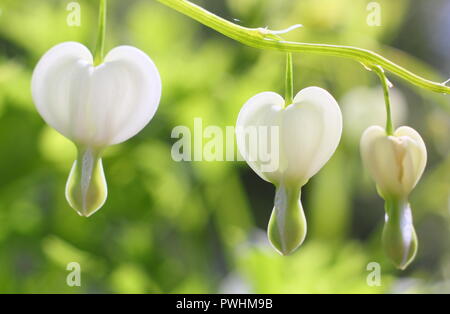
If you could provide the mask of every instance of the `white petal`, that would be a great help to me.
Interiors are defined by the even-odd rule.
[[[40,114],[47,123],[68,138],[74,139],[75,135],[76,120],[72,116],[76,113],[72,111],[81,103],[86,103],[88,98],[90,67],[93,61],[92,55],[86,47],[76,42],[68,42],[57,45],[52,48],[41,58],[34,71],[32,78],[32,96],[37,109]]]
[[[423,173],[426,165],[427,157],[427,153],[425,144],[423,140],[418,132],[411,128],[406,126],[399,127],[394,133],[394,136],[399,137],[403,137],[408,139],[406,146],[406,153],[404,157],[403,164],[405,176],[403,180],[403,184],[405,185],[405,189],[411,191],[415,186],[419,180]]]
[[[396,158],[395,147],[395,143],[388,138],[384,129],[379,126],[370,126],[363,134],[361,138],[361,155],[364,164],[377,184],[380,190],[385,197],[389,194],[398,194],[400,190],[399,185],[400,184],[399,177],[401,170]]]
[[[286,179],[295,181],[302,180],[306,181],[320,170],[333,154],[337,147],[342,133],[342,118],[340,109],[334,98],[324,89],[317,87],[309,87],[302,90],[295,96],[293,104],[287,107],[283,114],[282,133],[284,155],[287,160]]]
[[[360,144],[360,148],[363,161],[363,162],[367,162],[368,167],[371,154],[371,148],[373,144],[374,140],[380,137],[385,137],[386,133],[384,129],[378,125],[374,125],[367,128],[363,133],[361,137]]]
[[[391,195],[404,195],[403,190],[402,181],[404,174],[403,168],[400,161],[403,155],[404,148],[398,143],[398,139],[392,136],[386,136],[386,135],[376,139],[373,143],[371,149],[371,157],[373,161],[373,170],[372,174],[384,196]]]
[[[94,85],[99,90],[110,91],[109,98],[110,102],[103,98],[104,93],[98,92],[97,95],[99,103],[99,107],[106,108],[106,112],[112,112],[110,121],[107,121],[107,125],[106,129],[111,129],[114,136],[111,140],[110,144],[116,144],[124,141],[133,136],[145,127],[153,117],[158,107],[161,95],[161,81],[158,70],[152,60],[144,53],[139,49],[129,46],[121,46],[115,48],[109,52],[105,58],[104,68],[105,72],[99,71],[99,78],[95,81]],[[106,82],[109,77],[110,83],[109,87]],[[111,93],[118,97],[114,98]],[[101,106],[102,99],[104,106]]]
[[[269,127],[278,127],[281,119],[280,114],[284,104],[284,99],[276,93],[270,92],[264,92],[254,96],[245,103],[238,116],[236,127],[236,135],[237,143],[240,154],[244,157],[251,168],[262,178],[267,181],[276,182],[280,179],[281,167],[280,160],[275,161],[278,165],[277,170],[269,172],[265,171],[264,162],[260,160],[258,152],[262,145],[265,148],[276,147],[279,153],[279,138],[271,138]],[[268,135],[265,143],[259,143],[260,135],[260,127],[267,127]],[[257,138],[254,137],[254,132],[257,132]]]

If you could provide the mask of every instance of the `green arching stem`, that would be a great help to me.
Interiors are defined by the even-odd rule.
[[[107,4],[107,0],[100,0],[99,13],[99,17],[98,34],[96,46],[94,56],[94,66],[96,66],[102,63],[103,62],[104,50],[105,35],[106,27],[106,18]]]
[[[292,57],[292,53],[287,53],[286,56],[286,78],[285,85],[286,83],[285,90],[285,100],[286,106],[292,104],[293,100],[293,70]]]
[[[375,66],[370,69],[373,71],[379,76],[382,86],[384,95],[386,110],[386,131],[387,135],[392,136],[394,131],[391,113],[390,99],[389,94],[390,83],[387,78],[382,68],[378,66]]]
[[[156,0],[159,2],[185,15],[190,17],[228,37],[249,46],[262,49],[271,49],[285,52],[306,53],[313,53],[346,58],[354,60],[366,65],[373,66],[380,66],[384,69],[409,82],[419,87],[444,94],[450,94],[450,87],[442,83],[434,82],[426,79],[404,68],[372,51],[356,47],[336,45],[294,42],[279,40],[273,37],[270,30],[263,28],[249,28],[238,25],[224,19],[186,0]]]

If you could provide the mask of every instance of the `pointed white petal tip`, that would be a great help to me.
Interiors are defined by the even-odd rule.
[[[107,198],[107,185],[104,173],[102,161],[99,154],[89,149],[88,149],[79,153],[79,156],[72,166],[66,185],[66,198],[69,204],[80,216],[89,217],[99,210],[104,204]]]

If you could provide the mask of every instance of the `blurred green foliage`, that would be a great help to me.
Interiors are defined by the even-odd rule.
[[[68,1],[34,0],[0,0],[0,292],[37,293],[156,293],[160,292],[179,293],[249,292],[262,293],[315,293],[450,292],[450,231],[449,226],[450,156],[448,97],[421,91],[393,80],[399,95],[392,102],[403,108],[396,121],[410,125],[423,134],[429,153],[429,163],[423,179],[411,196],[420,245],[417,259],[406,272],[396,271],[381,252],[380,235],[383,222],[383,203],[376,193],[374,185],[362,169],[358,148],[358,140],[363,129],[373,123],[384,124],[383,101],[376,77],[351,61],[312,55],[294,55],[296,91],[313,84],[328,89],[340,102],[344,116],[344,134],[339,149],[329,163],[306,186],[303,194],[309,231],[305,244],[293,256],[281,257],[268,245],[265,230],[273,204],[274,189],[250,170],[244,162],[176,162],[171,159],[171,129],[178,125],[193,126],[194,117],[202,117],[204,125],[233,126],[242,103],[255,94],[267,90],[283,93],[284,56],[280,53],[260,51],[242,46],[151,0],[125,1],[109,0],[106,48],[128,43],[148,53],[158,66],[163,82],[163,98],[154,120],[136,137],[107,151],[104,162],[110,195],[104,207],[89,219],[77,216],[64,199],[64,185],[75,155],[74,145],[45,124],[34,108],[30,93],[31,73],[40,56],[52,46],[63,41],[78,41],[93,49],[96,36],[97,1],[81,0],[81,27],[69,27],[66,22]],[[442,0],[421,8],[412,1],[382,1],[382,27],[369,27],[366,22],[368,1],[334,0],[225,0],[196,2],[226,18],[251,27],[269,26],[278,30],[300,22],[305,27],[285,36],[292,40],[353,45],[376,50],[431,78],[440,77],[425,61],[437,58],[428,47],[426,32],[410,36],[409,27],[424,10],[441,10]],[[383,285],[373,288],[366,283],[368,262],[381,263]],[[81,263],[81,287],[68,287],[66,265],[71,262]],[[408,50],[408,40],[421,42],[422,51]]]

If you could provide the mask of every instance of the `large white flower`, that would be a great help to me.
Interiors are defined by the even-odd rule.
[[[276,185],[277,189],[275,200],[275,205],[269,224],[269,238],[273,246],[282,254],[288,254],[296,249],[303,241],[306,234],[306,223],[300,201],[300,189],[311,177],[319,171],[330,158],[338,146],[342,130],[342,118],[340,109],[334,98],[324,89],[317,87],[308,87],[299,92],[295,97],[292,103],[285,107],[285,100],[279,95],[272,92],[263,92],[253,97],[244,105],[239,114],[236,128],[238,149],[250,166],[261,178]],[[269,152],[268,156],[262,156],[261,152]]]
[[[79,150],[79,156],[75,162],[67,184],[66,195],[71,206],[84,216],[88,216],[101,207],[106,199],[106,187],[100,155],[105,147],[125,141],[140,131],[153,117],[157,109],[161,94],[161,80],[157,69],[152,60],[142,50],[129,46],[116,47],[108,53],[100,65],[94,67],[92,54],[84,45],[74,42],[67,42],[54,46],[41,58],[34,71],[32,79],[32,96],[38,112],[49,125],[76,144]]]

